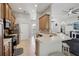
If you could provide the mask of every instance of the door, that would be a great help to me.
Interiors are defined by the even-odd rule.
[[[21,40],[24,40],[29,38],[29,25],[27,24],[20,24],[20,36]]]
[[[57,31],[57,27],[55,22],[52,22],[51,24],[51,28],[52,32],[56,33]]]

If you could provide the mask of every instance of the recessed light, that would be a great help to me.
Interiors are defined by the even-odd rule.
[[[35,8],[36,7],[39,5],[35,4]]]
[[[23,8],[18,8],[21,10]]]
[[[32,24],[32,26],[36,26],[36,24]]]

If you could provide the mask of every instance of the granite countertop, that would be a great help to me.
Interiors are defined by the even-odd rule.
[[[13,36],[17,36],[17,34],[10,34],[4,37],[7,38],[12,38]]]
[[[4,45],[8,45],[8,42],[12,42],[12,40],[13,36],[17,36],[17,34],[11,34],[7,36],[4,38]]]
[[[10,36],[16,35],[18,34],[10,34]]]
[[[48,35],[44,35],[41,37],[36,37],[35,39],[42,43],[51,42],[52,40],[53,38],[54,40],[54,36],[52,37],[50,37],[50,34],[46,34]]]

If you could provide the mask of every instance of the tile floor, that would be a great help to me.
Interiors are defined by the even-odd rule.
[[[14,52],[14,56],[34,56],[35,55],[34,50],[36,50],[32,47],[34,46],[30,46],[33,44],[29,44],[32,42],[29,40],[23,40],[19,43],[21,44],[18,44],[15,48]]]

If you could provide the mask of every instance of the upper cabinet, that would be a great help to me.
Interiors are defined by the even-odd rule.
[[[49,15],[47,14],[44,15],[39,18],[39,28],[40,32],[49,32]]]
[[[5,17],[8,21],[9,19],[9,8],[8,4],[5,4]]]
[[[13,13],[11,18],[13,26],[15,26],[15,19],[16,19],[14,15]]]
[[[0,19],[3,19],[4,21],[4,26],[6,29],[5,25],[6,27],[6,22],[9,21],[11,22],[11,26],[15,27],[13,26],[15,26],[16,19],[14,14],[13,14],[11,6],[7,3],[0,3]]]
[[[0,3],[0,18],[3,19],[4,17],[4,8],[3,3]]]
[[[0,5],[0,19],[1,17],[1,3]]]
[[[9,8],[9,20],[11,20],[12,14],[11,8]]]
[[[4,6],[4,16],[5,20],[9,20],[11,23],[13,27],[15,24],[15,17],[12,11],[12,10],[11,6],[7,3],[5,3]]]
[[[11,20],[12,14],[12,10],[9,4],[6,3],[5,6],[5,17],[7,20]]]

